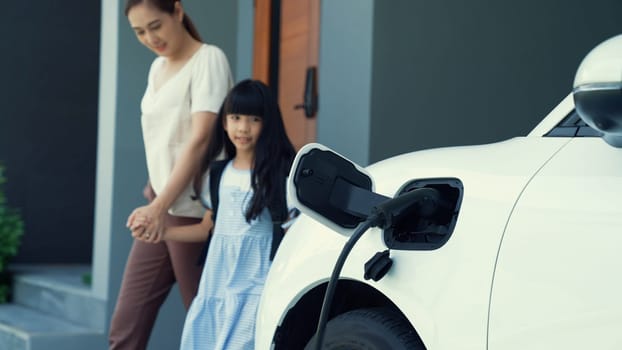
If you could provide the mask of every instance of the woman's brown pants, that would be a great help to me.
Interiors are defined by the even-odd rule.
[[[155,244],[134,240],[127,262],[115,310],[111,320],[109,336],[109,349],[138,350],[145,349],[159,310],[174,283],[177,282],[185,306],[187,311],[196,293],[198,288],[202,267],[197,264],[204,243],[162,242]],[[173,216],[167,215],[166,226],[173,226],[185,225],[198,223],[200,219]]]

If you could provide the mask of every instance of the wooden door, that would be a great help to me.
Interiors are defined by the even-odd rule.
[[[277,71],[276,78],[271,84],[277,84],[278,98],[287,132],[297,150],[306,143],[315,141],[316,133],[316,115],[309,117],[305,116],[304,108],[295,108],[303,104],[308,68],[317,67],[318,61],[320,0],[255,0],[255,29],[253,74],[255,78],[270,83],[270,75],[274,76],[272,69]],[[270,57],[270,45],[277,45],[278,49],[272,52],[278,52],[278,57]],[[280,19],[277,26],[273,21],[275,13]],[[271,42],[270,37],[275,38],[278,42]]]

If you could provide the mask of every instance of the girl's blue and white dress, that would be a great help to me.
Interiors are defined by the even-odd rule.
[[[198,292],[192,303],[185,320],[181,343],[181,350],[196,350],[200,349],[219,350],[254,350],[254,342],[255,320],[260,297],[271,262],[269,258],[272,239],[272,224],[269,212],[266,208],[258,218],[247,223],[244,215],[252,197],[252,191],[250,186],[251,170],[236,170],[230,161],[226,166],[220,181],[219,194],[219,205],[215,224],[202,274]],[[207,184],[202,193],[204,202],[211,206]],[[210,183],[207,178],[205,184]]]

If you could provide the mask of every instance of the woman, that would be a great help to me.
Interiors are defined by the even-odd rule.
[[[127,0],[125,10],[130,24],[140,42],[159,56],[151,64],[146,91],[141,102],[141,118],[149,178],[144,194],[151,201],[148,205],[134,209],[126,224],[140,234],[142,240],[135,240],[129,255],[116,307],[111,321],[109,339],[110,349],[145,349],[159,309],[176,280],[187,309],[197,291],[201,269],[196,263],[204,243],[163,242],[161,238],[165,226],[193,225],[199,222],[205,212],[199,202],[191,199],[192,192],[191,181],[204,156],[216,115],[232,83],[230,69],[225,55],[217,47],[203,43],[179,1],[169,0]],[[147,218],[137,230],[133,224],[136,217]]]

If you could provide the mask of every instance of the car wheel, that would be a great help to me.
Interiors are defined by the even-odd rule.
[[[329,321],[326,326],[322,350],[385,350],[389,349],[396,350],[423,350],[425,347],[415,331],[403,316],[387,308],[371,308],[354,310],[340,315]],[[315,335],[306,346],[304,350],[315,350]]]

